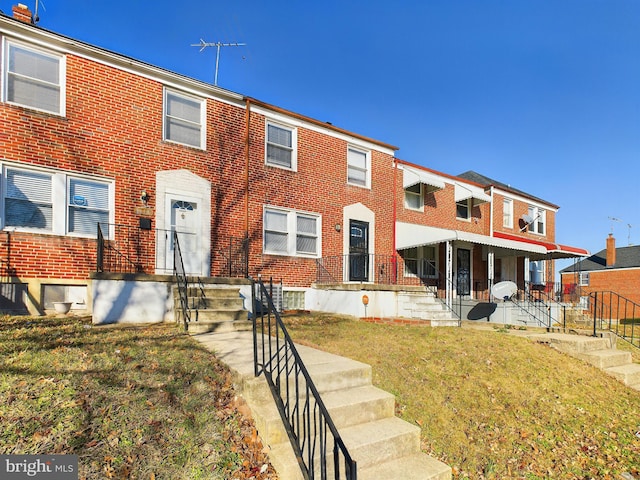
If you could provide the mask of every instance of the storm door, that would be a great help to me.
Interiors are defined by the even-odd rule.
[[[471,276],[470,272],[471,264],[471,253],[469,249],[463,249],[459,248],[457,251],[457,295],[470,295]]]
[[[170,198],[167,205],[170,209],[169,216],[170,221],[169,236],[166,246],[167,250],[166,260],[167,266],[173,269],[174,247],[173,236],[173,232],[177,233],[181,253],[186,274],[201,275],[202,273],[201,261],[199,251],[199,245],[197,233],[199,228],[199,218],[198,205],[195,201],[191,201],[184,199]]]
[[[369,271],[369,223],[355,220],[350,220],[349,255],[349,281],[360,281],[364,282],[368,281]]]

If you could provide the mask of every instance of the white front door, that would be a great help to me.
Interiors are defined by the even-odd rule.
[[[172,195],[168,195],[166,205],[169,210],[166,217],[170,219],[171,240],[167,244],[167,252],[166,259],[168,270],[173,270],[174,249],[173,232],[177,233],[179,246],[182,257],[185,273],[191,275],[202,275],[202,261],[201,257],[198,232],[200,231],[200,218],[199,205],[196,199],[185,197],[177,197]]]

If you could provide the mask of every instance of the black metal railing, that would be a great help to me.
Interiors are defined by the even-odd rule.
[[[97,259],[96,272],[134,273],[141,273],[143,270],[142,260],[144,256],[143,251],[145,242],[143,241],[140,229],[124,225],[106,224],[97,223]],[[109,232],[115,232],[117,231],[119,235],[113,240],[109,240]]]
[[[609,331],[633,345],[640,348],[640,305],[635,302],[612,291],[603,291],[589,293],[589,310],[593,320],[593,335],[596,336],[598,330],[603,331]]]
[[[360,281],[377,284],[396,285],[425,285],[434,286],[438,285],[438,275],[433,264],[427,260],[423,262],[416,260],[405,261],[400,255],[352,254],[323,257],[316,260],[317,267],[316,272],[316,283],[321,284]]]
[[[218,253],[222,261],[221,268],[223,276],[234,277],[246,278],[248,275],[248,267],[249,241],[247,237],[241,238],[231,237],[225,247],[218,250]]]
[[[188,303],[188,282],[184,267],[184,264],[178,238],[178,233],[174,231],[173,238],[173,248],[174,256],[173,260],[174,268],[174,276],[176,280],[181,307],[182,319],[185,331],[188,330],[188,326],[190,321],[190,311]]]
[[[258,294],[253,297],[254,315],[253,332],[255,376],[264,374],[273,396],[305,479],[333,479],[357,480],[356,463],[351,457],[325,406],[317,389],[311,378],[272,301],[271,289],[259,280],[253,282],[257,287]],[[251,292],[257,292],[255,286]]]

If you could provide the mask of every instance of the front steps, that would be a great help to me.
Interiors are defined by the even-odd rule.
[[[357,464],[358,480],[451,480],[451,468],[420,451],[420,428],[394,416],[395,402],[394,396],[371,385],[372,370],[369,365],[306,347],[296,346],[347,448]],[[252,338],[249,332],[200,335],[196,337],[215,351],[217,356],[233,370],[237,387],[250,408],[261,439],[270,450],[269,457],[281,480],[302,480],[302,474],[268,386],[264,377],[254,377],[252,371]]]
[[[210,332],[225,332],[252,329],[252,323],[248,318],[248,312],[244,308],[244,300],[240,294],[240,289],[236,287],[220,286],[189,286],[187,290],[188,304],[190,312],[190,321],[187,328],[190,334],[198,334]],[[177,313],[176,318],[182,318],[182,309],[177,287],[174,291],[174,308]]]
[[[546,343],[558,350],[580,359],[598,368],[617,379],[631,388],[640,391],[640,364],[633,363],[631,352],[617,351],[616,346],[616,338],[613,334],[596,337],[573,334],[551,333],[540,335],[533,335],[528,338],[541,343]]]
[[[398,293],[397,300],[398,304],[397,307],[398,317],[403,318],[429,320],[431,326],[459,326],[459,322],[440,300],[436,298],[435,294],[430,290],[425,292],[402,292]]]

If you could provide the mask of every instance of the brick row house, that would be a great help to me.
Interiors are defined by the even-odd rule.
[[[177,232],[187,274],[203,278],[225,278],[237,273],[234,261],[242,263],[241,273],[280,280],[292,307],[323,310],[354,303],[363,290],[391,292],[432,287],[441,297],[487,298],[492,283],[505,280],[542,285],[553,283],[554,258],[586,255],[584,250],[555,244],[555,205],[472,172],[457,177],[396,159],[397,147],[254,99],[37,27],[26,9],[17,5],[12,16],[0,15],[1,56],[0,141],[0,260],[3,309],[43,314],[61,299],[74,301],[74,308],[91,312],[100,301],[110,303],[110,321],[117,321],[121,304],[161,304],[159,311],[135,310],[152,321],[171,316],[170,296],[166,294],[174,267],[173,232]],[[371,305],[373,315],[398,315],[390,297],[382,297]],[[99,289],[109,273],[118,273],[125,286],[114,290]],[[102,239],[123,255],[103,258],[99,245]],[[148,282],[154,288],[137,291],[128,282]],[[361,305],[344,311],[358,315]]]

